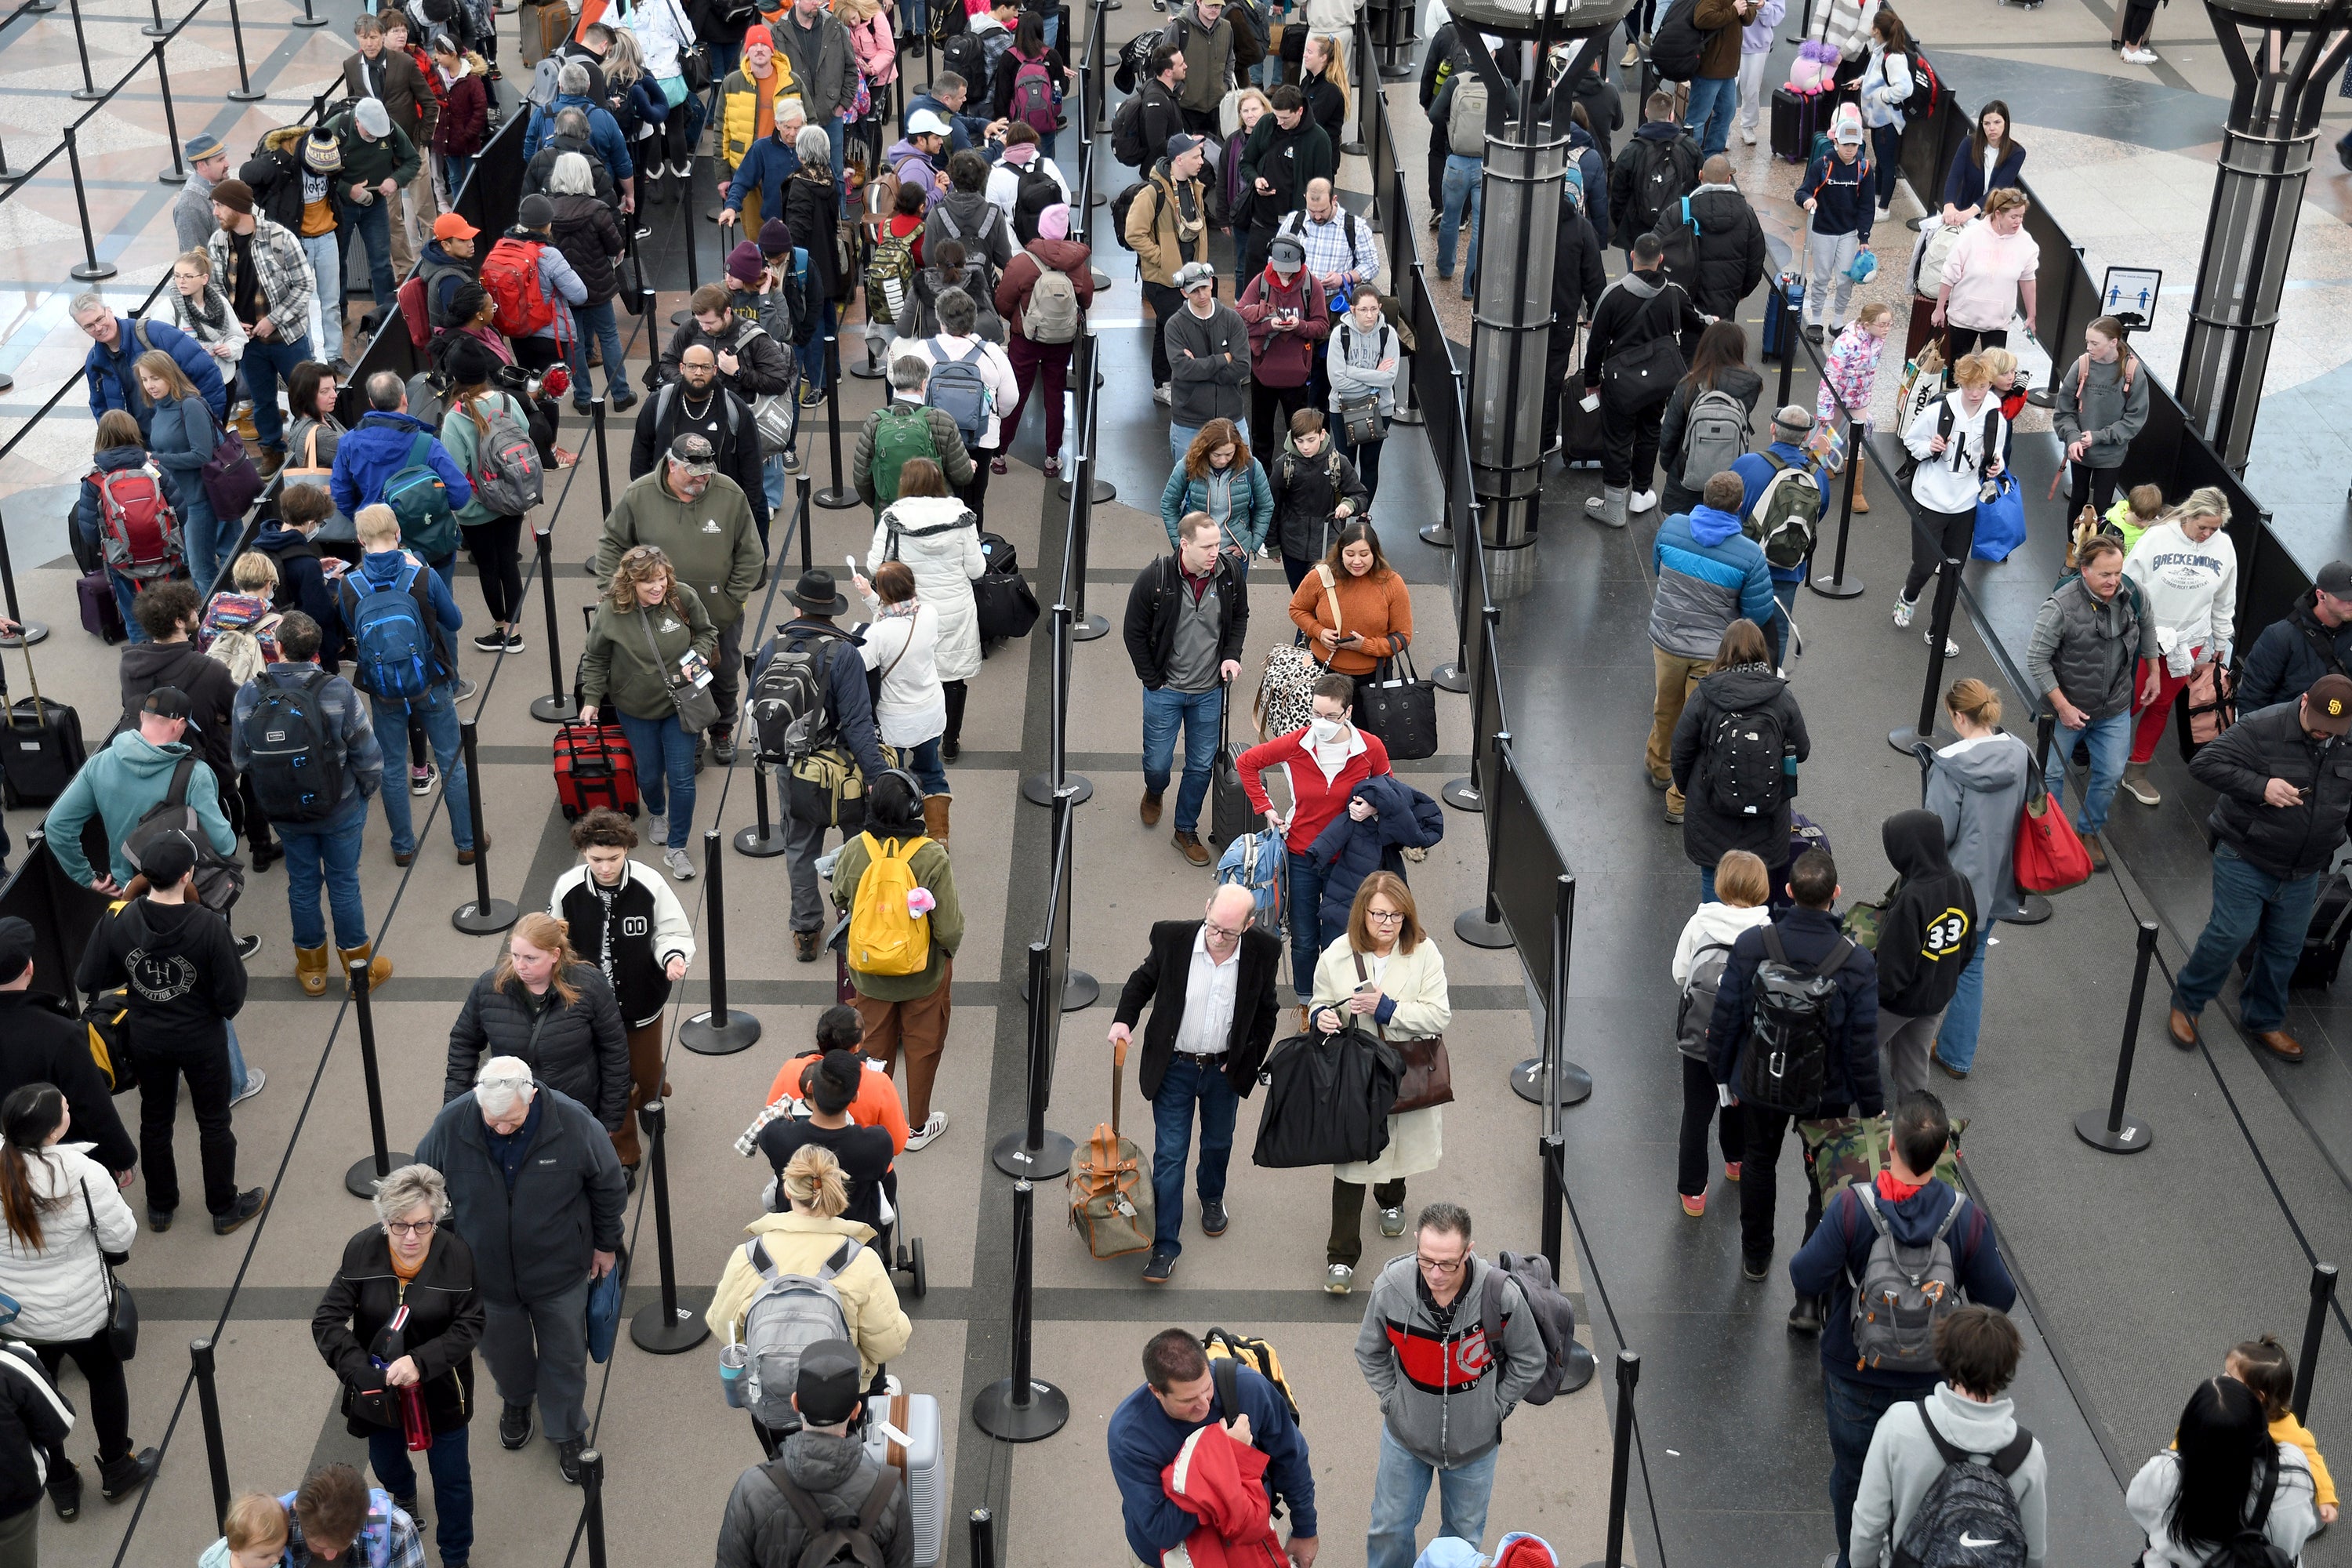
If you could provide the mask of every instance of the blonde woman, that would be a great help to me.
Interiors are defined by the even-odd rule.
[[[570,944],[567,922],[536,910],[520,916],[497,964],[478,977],[450,1032],[444,1102],[471,1092],[483,1059],[510,1056],[529,1062],[538,1080],[570,1096],[615,1134],[627,1107],[631,1080],[626,1042],[613,989],[599,968],[583,960]]]
[[[1419,921],[1413,899],[1402,878],[1386,870],[1366,876],[1351,906],[1346,933],[1325,948],[1316,966],[1309,1026],[1327,1034],[1353,1026],[1393,1042],[1442,1037],[1451,1019],[1444,956]],[[1372,1162],[1349,1162],[1334,1167],[1325,1290],[1348,1295],[1362,1248],[1361,1216],[1366,1186],[1372,1187],[1383,1237],[1403,1236],[1406,1178],[1436,1168],[1442,1154],[1442,1108],[1431,1107],[1391,1115],[1385,1150]]]
[[[2030,335],[2035,328],[2038,244],[2022,231],[2030,200],[2018,189],[1999,187],[1985,195],[1983,221],[1969,225],[1947,258],[1931,321],[1945,332],[1947,363],[1956,363],[1981,346],[2006,346],[2010,326],[2021,300],[2026,328]]]
[[[842,1217],[848,1204],[848,1180],[832,1150],[809,1143],[793,1154],[779,1178],[779,1194],[790,1202],[787,1212],[761,1215],[744,1228],[751,1239],[732,1250],[705,1316],[709,1328],[727,1344],[744,1344],[743,1316],[761,1286],[763,1262],[771,1273],[815,1276],[830,1268],[851,1342],[857,1348],[866,1379],[871,1386],[885,1363],[903,1353],[911,1339],[911,1324],[901,1308],[885,1263],[872,1246],[877,1233],[869,1226]],[[754,1419],[751,1423],[764,1447],[772,1455],[783,1434]]]
[[[1953,367],[1954,388],[1947,396],[1923,408],[1902,437],[1916,463],[1910,489],[1920,511],[1911,529],[1912,564],[1892,616],[1895,626],[1906,629],[1912,623],[1919,595],[1945,559],[1966,562],[1971,548],[1978,506],[2003,469],[2002,454],[2007,445],[2007,422],[1992,392],[1993,369],[1983,355],[1970,353]],[[1946,658],[1958,657],[1958,644],[1947,637]]]
[[[2225,495],[2217,486],[2197,489],[2162,521],[2146,531],[2126,558],[2124,574],[2138,590],[2147,615],[2154,625],[2158,657],[2139,663],[2138,713],[2122,786],[2144,805],[2158,805],[2162,796],[2147,772],[2177,699],[2204,669],[2227,663],[2233,646],[2237,566],[2233,543],[2225,531],[2231,513]]]
[[[208,591],[218,570],[221,527],[202,480],[202,471],[220,442],[220,428],[207,402],[168,353],[157,349],[141,354],[133,363],[135,376],[153,410],[147,444],[152,460],[173,480],[187,567],[200,592]]]
[[[708,669],[719,636],[694,590],[677,581],[667,553],[656,545],[638,545],[623,553],[587,638],[582,658],[583,722],[593,724],[609,703],[638,762],[640,791],[647,815],[647,841],[665,845],[664,862],[673,879],[684,882],[697,874],[687,851],[696,804],[694,760],[699,736],[681,726],[671,690],[689,668]]]
[[[167,292],[173,324],[194,339],[216,362],[226,380],[233,376],[249,337],[214,276],[210,257],[204,248],[189,250],[175,259],[173,269],[173,289]]]

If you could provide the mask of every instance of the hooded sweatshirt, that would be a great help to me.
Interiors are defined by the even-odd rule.
[[[1798,1293],[1833,1296],[1821,1337],[1821,1358],[1825,1371],[1847,1382],[1901,1391],[1912,1398],[1930,1393],[1939,1381],[1937,1373],[1911,1373],[1859,1366],[1852,1320],[1853,1297],[1877,1232],[1850,1185],[1832,1194],[1820,1224],[1788,1266],[1791,1280]],[[1997,1250],[1991,1226],[1982,1208],[1970,1202],[1947,1232],[1958,1284],[1967,1302],[2007,1312],[2016,1299],[2016,1289]],[[1908,1248],[1926,1246],[1954,1203],[1967,1201],[1942,1181],[1931,1178],[1906,1198],[1887,1198],[1884,1184],[1874,1196],[1897,1246]]]
[[[135,1049],[181,1059],[226,1046],[224,1020],[236,1016],[247,997],[247,974],[225,920],[193,900],[173,905],[144,897],[125,902],[118,913],[101,920],[84,953],[76,979],[84,992],[92,994],[121,985],[127,989],[129,1036]]]
[[[187,742],[219,775],[229,776],[229,717],[237,687],[224,663],[207,657],[192,639],[169,643],[143,642],[124,647],[118,670],[122,707],[121,729],[136,730],[139,710],[150,692],[165,686],[176,687],[190,699],[192,721],[186,734]]]
[[[313,618],[321,627],[320,662],[331,668],[344,639],[336,597],[329,586],[320,563],[322,552],[315,539],[274,519],[264,521],[255,542],[255,548],[270,555],[278,564],[280,586],[278,596],[285,607],[299,609]]]
[[[338,442],[329,489],[338,511],[354,519],[361,509],[381,500],[385,481],[406,465],[415,436],[430,437],[424,460],[444,482],[452,511],[467,506],[472,498],[471,481],[437,439],[437,431],[423,420],[403,412],[371,411]]]
[[[1741,907],[1716,901],[1702,902],[1687,921],[1678,939],[1670,971],[1677,989],[1686,984],[1699,953],[1710,945],[1732,946],[1741,932],[1769,922],[1771,913],[1768,906]]]
[[[1504,1279],[1498,1310],[1504,1343],[1496,1348],[1486,1343],[1481,1302],[1492,1265],[1472,1252],[1463,1286],[1448,1308],[1438,1306],[1412,1255],[1397,1257],[1382,1268],[1371,1289],[1356,1345],[1357,1361],[1379,1404],[1388,1434],[1413,1458],[1443,1468],[1455,1468],[1489,1454],[1500,1444],[1502,1424],[1543,1370],[1545,1352],[1535,1320],[1516,1280]]]
[[[1320,284],[1302,266],[1286,279],[1269,262],[1244,289],[1237,302],[1238,313],[1248,327],[1252,361],[1251,380],[1263,385],[1285,388],[1305,386],[1311,377],[1319,344],[1329,332],[1329,317]],[[1285,313],[1295,314],[1299,324],[1290,331],[1276,331],[1273,323],[1276,315]]]
[[[85,763],[51,806],[42,825],[52,854],[69,882],[88,885],[94,875],[82,852],[82,827],[93,814],[100,817],[111,850],[110,870],[116,881],[127,884],[137,872],[124,855],[123,842],[147,811],[164,799],[179,760],[194,751],[184,741],[157,745],[132,730],[114,736],[110,744]],[[197,767],[189,777],[185,798],[204,826],[207,841],[221,855],[233,854],[237,841],[219,804],[217,783],[210,768]]]
[[[2029,746],[2013,735],[1999,732],[1955,742],[1935,754],[1925,785],[1925,806],[1941,819],[1950,865],[1969,885],[1983,921],[2012,917],[2021,909],[2014,872],[2015,827],[2026,798],[2031,762]]]
[[[1897,813],[1885,820],[1881,832],[1885,851],[1900,879],[1881,918],[1877,953],[1880,1010],[1912,1017],[1934,1016],[1947,1008],[1980,938],[1977,901],[1968,877],[1954,869],[1948,857],[1943,820],[1937,813],[1922,809]]]
[[[1668,655],[1691,659],[1712,659],[1730,622],[1742,616],[1763,627],[1777,609],[1769,570],[1759,544],[1745,536],[1738,515],[1700,504],[1686,514],[1671,514],[1661,525],[1653,546],[1653,569],[1658,579],[1648,626],[1653,645]]]
[[[2191,540],[2179,521],[2167,520],[2146,531],[2125,562],[2125,575],[2140,588],[2146,617],[2153,623],[2158,652],[2169,655],[2180,647],[2202,650],[2200,656],[2227,660],[2233,641],[2237,569],[2234,547],[2225,528],[2200,542]]]
[[[665,463],[627,487],[614,508],[598,547],[597,574],[607,582],[625,550],[641,543],[656,544],[668,554],[678,581],[693,588],[714,628],[722,632],[743,616],[745,601],[758,582],[763,563],[760,539],[749,502],[739,486],[714,475],[700,499],[688,501],[669,490]]]
[[[1716,670],[1702,679],[1685,704],[1672,736],[1670,764],[1674,781],[1685,795],[1684,842],[1687,858],[1703,869],[1717,867],[1724,854],[1738,848],[1758,855],[1780,884],[1790,858],[1790,775],[1784,773],[1780,797],[1774,809],[1734,812],[1717,799],[1709,762],[1720,721],[1735,714],[1750,716],[1759,725],[1739,725],[1738,732],[1750,732],[1768,718],[1777,724],[1784,752],[1792,747],[1799,763],[1810,756],[1810,739],[1800,707],[1787,682],[1768,665],[1758,663]]]
[[[2005,1396],[1981,1403],[1960,1394],[1948,1384],[1939,1384],[1922,1402],[1895,1405],[1882,1416],[1871,1444],[1852,1515],[1851,1562],[1875,1568],[1888,1550],[1904,1540],[1917,1507],[1945,1468],[1944,1457],[1925,1426],[1929,1422],[1950,1446],[1970,1455],[1992,1456],[2007,1447],[2019,1432],[2012,1400]],[[2029,1565],[2046,1561],[2047,1453],[2037,1439],[2007,1481],[2016,1499],[2026,1542]]]

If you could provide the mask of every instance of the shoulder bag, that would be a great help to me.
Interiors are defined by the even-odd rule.
[[[1399,1053],[1402,1066],[1391,1114],[1433,1108],[1453,1101],[1449,1057],[1443,1037],[1390,1041],[1383,1026],[1374,1023],[1375,1033]],[[1352,955],[1360,984],[1370,984],[1367,967],[1360,952]]]
[[[113,1265],[128,1255],[107,1254],[98,1240],[94,1206],[86,1184],[80,1186],[94,1243],[99,1248],[108,1305],[106,1333],[108,1347],[120,1361],[128,1362],[135,1358],[139,1337],[139,1317],[134,1298],[127,1288],[121,1286],[113,1272]]]
[[[1380,413],[1379,395],[1375,390],[1340,397],[1338,407],[1340,437],[1352,448],[1385,440],[1388,431]],[[1336,330],[1351,340],[1354,336],[1353,329],[1342,321]],[[1343,342],[1341,353],[1348,352]]]
[[[1438,748],[1437,718],[1434,680],[1418,677],[1409,655],[1408,637],[1396,633],[1397,654],[1381,658],[1372,675],[1357,682],[1355,721],[1359,729],[1381,739],[1391,761],[1424,759],[1435,755]],[[1401,661],[1403,675],[1396,673]]]
[[[236,430],[215,426],[217,437],[212,456],[201,468],[201,483],[219,521],[231,526],[242,520],[266,484]]]
[[[2017,825],[2013,855],[2015,882],[2025,891],[2048,894],[2065,890],[2087,882],[2094,872],[2086,851],[2063,808],[2063,803],[2045,789],[2040,758],[2030,759],[2026,799]]]
[[[656,671],[663,680],[675,707],[681,730],[696,734],[717,725],[720,718],[716,700],[708,688],[685,679],[672,679],[658,648],[647,616],[641,609],[638,619]]]

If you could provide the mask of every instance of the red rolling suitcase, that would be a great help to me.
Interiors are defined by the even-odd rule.
[[[621,726],[612,723],[594,725],[573,723],[560,726],[553,742],[553,771],[562,811],[566,820],[576,820],[588,811],[602,806],[636,816],[639,803],[636,766]]]

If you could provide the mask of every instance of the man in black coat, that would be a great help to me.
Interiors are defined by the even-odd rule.
[[[1270,1043],[1279,1012],[1275,986],[1283,950],[1280,940],[1253,925],[1254,898],[1247,887],[1223,883],[1213,892],[1202,921],[1154,922],[1147,957],[1123,986],[1108,1037],[1123,1058],[1146,1002],[1154,1003],[1137,1073],[1138,1085],[1154,1107],[1154,1243],[1143,1277],[1148,1283],[1166,1283],[1181,1251],[1184,1171],[1196,1103],[1201,1113],[1201,1154],[1197,1175],[1203,1232],[1222,1236],[1229,1224],[1224,1188],[1239,1101],[1249,1093]]]
[[[1559,435],[1566,398],[1582,396],[1581,387],[1571,386],[1579,322],[1598,307],[1607,283],[1602,258],[1602,240],[1584,212],[1587,194],[1572,165],[1559,207],[1552,277],[1553,326],[1548,342],[1540,451],[1549,453]]]
[[[1759,287],[1770,260],[1759,221],[1736,184],[1728,157],[1719,154],[1707,159],[1700,168],[1698,186],[1685,200],[1676,200],[1660,216],[1654,231],[1664,248],[1664,276],[1685,289],[1701,312],[1710,316],[1737,318],[1738,305]],[[1696,347],[1696,332],[1683,343],[1686,358]]]
[[[75,1408],[56,1389],[29,1345],[14,1342],[0,1344],[0,1552],[33,1562],[47,1456],[63,1454],[63,1443],[75,1424]]]
[[[137,1162],[137,1151],[116,1112],[110,1091],[91,1056],[88,1026],[53,1008],[50,999],[32,994],[36,946],[34,928],[25,920],[12,916],[0,919],[0,1099],[30,1083],[49,1083],[66,1095],[73,1141],[93,1144],[92,1155],[121,1181],[127,1181]]]
[[[629,468],[632,482],[652,471],[677,436],[689,431],[703,435],[712,445],[719,473],[733,479],[743,491],[764,542],[771,520],[762,477],[762,451],[750,405],[719,382],[715,351],[708,342],[696,342],[680,352],[678,381],[663,386],[646,399],[635,418]]]
[[[2299,700],[2247,715],[2191,758],[2191,773],[2220,794],[2207,825],[2213,841],[2211,913],[2190,958],[2176,978],[2168,1021],[2171,1037],[2185,1048],[2197,1043],[2197,1016],[2221,990],[2234,960],[2253,942],[2257,950],[2240,997],[2240,1025],[2266,1049],[2284,1060],[2300,1062],[2305,1049],[2283,1026],[2288,982],[2299,958],[2321,880],[2347,836],[2347,814],[2352,814],[2352,749],[2343,740],[2352,724],[2352,678],[2331,673],[2318,679]]]
[[[1206,513],[1193,512],[1179,521],[1179,550],[1145,566],[1131,587],[1121,634],[1133,668],[1143,688],[1143,791],[1139,813],[1145,826],[1158,826],[1180,731],[1185,746],[1184,773],[1176,805],[1173,843],[1195,866],[1207,866],[1210,857],[1196,837],[1200,808],[1209,794],[1223,704],[1240,668],[1249,615],[1243,563],[1219,549],[1221,528]]]
[[[2352,674],[2352,563],[2337,560],[2320,568],[2314,587],[2297,599],[2285,617],[2265,627],[2243,659],[2236,696],[2240,712],[2248,714],[2294,699],[2324,674]]]
[[[1678,351],[1664,364],[1649,358],[1647,376],[1613,379],[1604,375],[1611,359],[1622,355],[1621,369],[1637,363],[1634,353],[1663,338],[1682,339],[1710,323],[1681,289],[1664,279],[1662,248],[1654,234],[1643,233],[1632,243],[1632,269],[1609,285],[1593,309],[1582,378],[1585,391],[1600,393],[1604,427],[1603,493],[1587,500],[1587,509],[1609,527],[1625,527],[1629,510],[1639,514],[1656,504],[1652,488],[1664,407],[1684,369]]]

